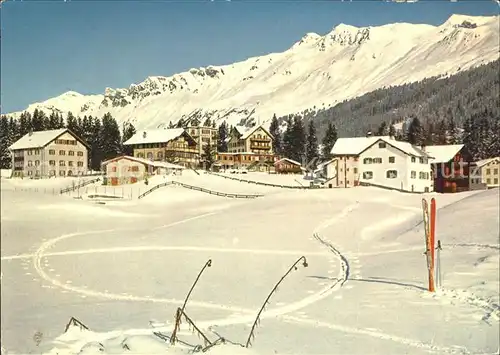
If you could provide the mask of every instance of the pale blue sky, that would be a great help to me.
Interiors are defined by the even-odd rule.
[[[143,81],[147,76],[156,75],[168,76],[195,67],[227,64],[253,56],[286,50],[307,32],[327,33],[340,22],[359,26],[379,25],[394,22],[441,24],[453,13],[476,15],[497,15],[500,7],[491,0],[478,0],[453,2],[436,0],[405,4],[388,3],[379,0],[346,2],[330,1],[248,1],[128,1],[124,0],[106,1],[72,0],[66,3],[60,0],[44,1],[29,0],[19,1],[8,0],[1,8],[1,88],[2,112],[10,112],[24,109],[32,102],[45,100],[71,90],[86,94],[103,92],[106,87],[128,87],[131,83]]]

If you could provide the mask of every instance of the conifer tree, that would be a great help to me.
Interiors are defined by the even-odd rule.
[[[13,136],[12,132],[9,131],[10,128],[9,119],[7,116],[3,115],[0,118],[0,168],[7,169],[11,167],[11,155],[8,149],[11,143]]]
[[[394,137],[396,137],[396,130],[393,123],[391,122],[389,126],[389,136]]]
[[[443,145],[448,144],[449,138],[446,121],[444,120],[440,120],[436,130],[436,144],[441,145]]]
[[[292,138],[293,142],[292,149],[292,154],[291,159],[301,162],[305,159],[306,147],[306,133],[303,122],[300,116],[295,116],[293,122]]]
[[[132,123],[128,122],[129,123],[124,123],[122,128],[123,132],[122,139],[122,145],[121,143],[122,149],[122,153],[125,155],[129,155],[129,156],[133,155],[133,150],[131,146],[123,145],[123,143],[130,139],[135,133],[136,135],[136,130]]]
[[[205,166],[207,170],[211,169],[215,161],[215,151],[209,141],[207,144],[203,146],[203,152],[202,156]]]
[[[227,152],[228,150],[227,142],[228,132],[228,128],[227,124],[224,120],[219,127],[218,129],[217,144],[217,151],[220,152]]]
[[[100,170],[100,165],[102,161],[103,154],[100,148],[101,144],[100,143],[101,121],[98,117],[94,117],[90,116],[89,120],[91,123],[91,135],[89,136],[89,140],[87,143],[91,146],[90,159],[89,164],[91,169],[96,171]]]
[[[309,122],[307,139],[306,152],[307,164],[311,164],[309,168],[315,168],[317,165],[317,160],[319,156],[318,147],[318,142],[317,138],[315,125],[313,119]]]
[[[413,116],[413,118],[408,129],[407,140],[410,144],[420,146],[424,144],[425,140],[425,138],[424,131],[419,119],[415,116]]]
[[[387,124],[384,120],[380,125],[377,132],[377,136],[387,136],[389,132],[389,127],[388,129]]]
[[[269,132],[273,138],[273,149],[275,154],[281,155],[282,153],[282,140],[279,123],[277,118],[275,114],[274,113],[270,126],[270,130]]]
[[[283,142],[282,153],[285,157],[289,157],[290,158],[293,154],[294,139],[293,124],[292,118],[293,117],[289,116],[285,119],[286,125],[286,129],[283,136]]]
[[[68,128],[68,129],[76,134],[77,134],[78,130],[78,125],[76,117],[71,113],[73,112],[68,112],[67,116],[66,117],[66,128]]]
[[[49,116],[48,129],[50,129],[51,130],[60,128],[59,125],[59,118],[55,112],[53,110]]]
[[[330,121],[327,128],[325,135],[322,141],[322,159],[325,160],[329,160],[331,157],[331,151],[338,137],[336,128],[334,124]]]
[[[121,150],[121,136],[118,124],[117,123],[110,113],[106,113],[102,118],[102,123],[98,138],[99,140],[99,147],[101,150],[102,160],[107,160],[115,157],[120,154]]]

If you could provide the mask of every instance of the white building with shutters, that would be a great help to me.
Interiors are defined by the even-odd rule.
[[[88,164],[88,157],[89,145],[67,128],[60,129],[30,132],[25,135],[9,147],[12,158],[12,177],[31,178],[57,177],[76,176],[87,174]]]
[[[360,185],[369,185],[411,192],[431,192],[433,183],[429,159],[430,157],[421,147],[416,147],[406,142],[396,141],[393,137],[385,136],[371,137],[338,138],[331,152],[333,159],[323,166],[327,187],[352,187]]]

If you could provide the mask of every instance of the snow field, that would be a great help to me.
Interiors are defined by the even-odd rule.
[[[471,353],[495,351],[498,346],[498,302],[494,297],[498,284],[498,258],[492,258],[498,251],[498,202],[494,191],[449,195],[436,195],[439,210],[437,234],[443,241],[444,290],[434,295],[426,293],[426,274],[421,225],[420,196],[367,188],[308,191],[282,190],[248,201],[226,199],[183,189],[179,193],[197,193],[181,204],[165,202],[165,208],[160,208],[160,196],[169,193],[169,188],[162,188],[142,200],[98,205],[89,202],[2,190],[2,212],[7,211],[7,220],[2,217],[2,263],[2,318],[5,348],[26,352],[35,347],[30,340],[36,330],[43,329],[44,339],[40,349],[47,351],[55,346],[75,354],[88,341],[97,339],[104,344],[106,353],[121,353],[115,346],[118,338],[128,337],[129,341],[152,341],[150,321],[154,320],[158,330],[170,335],[175,308],[180,306],[197,273],[210,257],[214,264],[203,273],[185,311],[212,340],[216,339],[211,329],[233,341],[244,343],[258,309],[271,289],[293,262],[303,255],[308,259],[309,268],[300,267],[286,278],[262,315],[252,350],[262,354],[278,352],[308,354],[341,353],[360,354],[369,353]],[[58,344],[52,342],[72,315],[97,332],[73,335],[77,339]],[[180,338],[194,344],[201,343],[182,326]],[[204,184],[225,184],[228,179],[203,177]],[[17,212],[31,203],[35,207],[21,217]],[[474,270],[468,277],[454,273],[455,269]],[[169,350],[185,354],[186,349],[177,347]],[[81,213],[85,208],[95,213]],[[234,182],[238,186],[253,184]],[[155,203],[145,203],[151,197]]]

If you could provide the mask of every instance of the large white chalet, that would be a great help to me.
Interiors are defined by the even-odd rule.
[[[339,138],[330,152],[333,159],[321,165],[323,175],[327,180],[327,185],[331,187],[349,187],[361,185],[370,185],[411,192],[431,192],[433,183],[429,160],[430,156],[425,152],[424,148],[414,146],[406,142],[398,141],[389,136],[371,136],[369,137]]]

